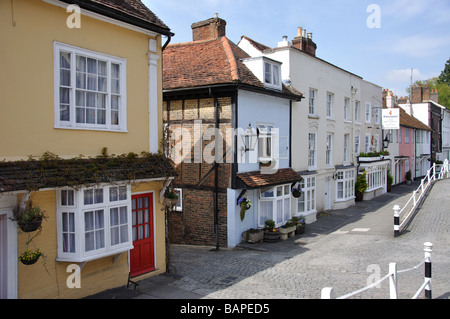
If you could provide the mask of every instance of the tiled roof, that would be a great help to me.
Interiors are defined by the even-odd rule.
[[[241,60],[251,57],[226,37],[224,36],[212,40],[196,41],[169,45],[163,52],[164,63],[163,64],[163,90],[185,89],[225,84],[244,84],[261,89],[265,89],[264,85],[247,67]],[[290,87],[283,86],[283,91],[279,93],[288,94],[297,99],[301,99],[301,93]]]
[[[81,8],[101,14],[120,21],[132,24],[136,26],[167,35],[174,35],[170,32],[170,28],[163,22],[139,0],[60,0],[66,3],[79,5]]]
[[[249,189],[254,189],[273,186],[298,182],[302,180],[302,177],[292,169],[288,168],[289,169],[279,169],[276,173],[272,174],[263,174],[259,171],[253,172],[249,172],[237,174],[237,177],[245,183]]]

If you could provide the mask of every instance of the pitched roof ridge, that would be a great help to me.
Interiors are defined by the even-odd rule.
[[[192,41],[176,43],[172,43],[167,46],[168,48],[173,47],[190,46],[191,46],[199,44],[203,44],[205,43],[217,41],[217,39],[210,39],[206,40]]]
[[[254,40],[244,35],[240,37],[242,38],[240,39],[246,39],[258,50],[262,52],[265,50],[269,49],[273,49],[272,48]]]
[[[225,35],[221,39],[228,61],[230,65],[231,72],[231,76],[233,81],[240,81],[237,61],[228,39]]]

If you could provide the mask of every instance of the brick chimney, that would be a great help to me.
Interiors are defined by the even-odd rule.
[[[292,44],[292,46],[312,56],[316,56],[316,53],[317,45],[313,42],[312,37],[312,33],[306,33],[306,30],[300,27],[297,30],[297,36],[293,39]]]
[[[422,98],[422,87],[420,86],[415,85],[412,87],[411,96],[411,103],[420,103],[423,101]]]
[[[437,89],[434,89],[430,94],[430,100],[436,103],[440,102],[439,101],[439,94]]]
[[[191,26],[193,33],[193,41],[212,40],[226,35],[226,21],[219,18],[216,12],[215,17],[207,20],[195,23]]]

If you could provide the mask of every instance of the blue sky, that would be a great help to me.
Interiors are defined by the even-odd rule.
[[[290,41],[296,36],[297,27],[302,27],[313,34],[313,39],[317,46],[317,56],[382,87],[392,89],[397,96],[406,96],[406,88],[410,85],[411,69],[414,69],[413,80],[423,80],[439,75],[450,57],[450,0],[278,0],[197,0],[193,1],[175,0],[142,0],[154,13],[168,25],[175,34],[171,43],[175,43],[192,41],[191,24],[211,18],[218,12],[219,17],[227,21],[227,37],[237,44],[243,34],[270,47],[276,47],[282,36],[287,35]],[[376,4],[380,10],[380,28],[368,28],[367,21],[374,11],[367,12],[370,4]]]

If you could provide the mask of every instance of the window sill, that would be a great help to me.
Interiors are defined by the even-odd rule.
[[[118,249],[117,249],[113,251],[106,252],[88,256],[80,257],[79,258],[75,257],[67,256],[69,257],[57,257],[55,261],[60,262],[82,263],[93,261],[95,260],[113,256],[118,255],[131,250],[134,249],[134,245],[129,245]]]
[[[54,129],[71,130],[91,131],[111,132],[114,133],[128,133],[128,130],[126,129],[113,129],[103,128],[85,127],[81,127],[61,126],[56,126],[55,124]]]
[[[311,119],[320,119],[320,117],[316,115],[312,114],[308,114],[308,118]]]
[[[352,196],[347,198],[341,199],[336,199],[335,202],[337,203],[350,201],[356,198],[355,196]]]

